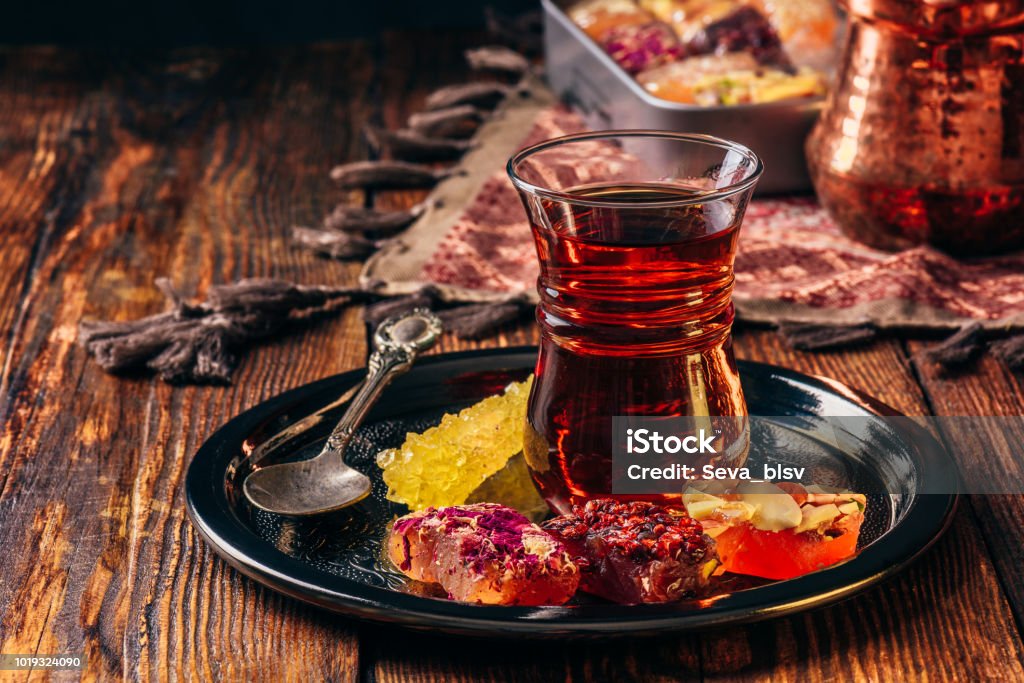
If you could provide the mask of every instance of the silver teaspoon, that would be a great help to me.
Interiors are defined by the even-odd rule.
[[[389,319],[380,324],[374,336],[375,352],[369,357],[367,377],[316,457],[303,461],[273,465],[254,470],[244,481],[243,490],[248,500],[258,508],[281,515],[302,516],[328,512],[352,505],[370,494],[371,483],[368,477],[344,463],[344,452],[353,435],[384,388],[396,377],[408,371],[419,353],[433,346],[442,331],[441,321],[429,311],[417,309],[409,313]]]

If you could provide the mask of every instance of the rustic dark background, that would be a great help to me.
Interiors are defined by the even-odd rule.
[[[385,29],[483,26],[484,7],[489,5],[502,12],[512,13],[538,7],[538,0],[444,0],[437,2],[406,0],[387,0],[375,2],[358,2],[351,0],[300,0],[294,3],[275,0],[101,0],[97,2],[62,0],[45,0],[41,2],[5,2],[0,23],[0,43],[29,43],[147,45],[184,45],[205,44],[218,45],[299,43],[353,38],[375,34]]]
[[[83,319],[127,320],[162,311],[166,303],[151,282],[164,274],[188,294],[242,277],[267,276],[309,284],[354,284],[360,265],[324,259],[288,245],[290,225],[315,223],[336,202],[363,203],[360,192],[340,192],[326,176],[331,165],[368,156],[361,130],[367,122],[396,128],[439,86],[470,78],[461,51],[491,38],[462,29],[383,31],[373,37],[303,46],[99,50],[64,47],[0,47],[0,653],[87,653],[90,662],[84,680],[509,681],[645,681],[1024,680],[1024,496],[980,496],[963,500],[949,532],[908,571],[840,605],[756,624],[646,641],[517,643],[453,639],[381,628],[331,615],[263,588],[226,566],[197,536],[185,514],[181,483],[192,454],[227,419],[282,391],[366,364],[366,332],[357,309],[261,344],[244,357],[229,387],[170,387],[146,376],[116,377],[104,374],[76,343],[76,325]],[[809,355],[786,348],[773,331],[745,330],[736,335],[737,355],[842,380],[911,415],[1024,415],[1024,381],[990,356],[954,375],[919,360],[922,343],[887,339],[856,349]],[[127,35],[148,7],[121,18],[109,5],[81,5],[72,14],[48,16],[45,6],[6,7],[0,31],[27,40],[34,30],[49,41],[124,33],[120,39],[145,43],[145,34]],[[536,342],[536,326],[522,323],[478,343],[444,337],[435,352]],[[160,4],[173,20],[148,29],[172,38],[190,6],[211,27],[224,5]],[[392,191],[373,198],[380,208],[408,207],[424,193]],[[996,434],[979,434],[979,457],[999,457]],[[440,11],[440,4],[424,4],[419,16]]]

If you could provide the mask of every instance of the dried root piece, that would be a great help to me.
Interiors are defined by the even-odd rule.
[[[340,204],[333,209],[323,220],[323,228],[327,230],[362,233],[369,232],[381,237],[391,236],[403,230],[423,214],[433,202],[422,202],[407,210],[397,211],[383,211]]]
[[[475,70],[486,71],[493,71],[520,76],[530,70],[530,64],[526,57],[515,51],[503,46],[486,46],[465,51],[465,56],[471,68]]]
[[[408,127],[427,137],[442,138],[462,138],[471,137],[484,119],[483,113],[477,108],[471,105],[465,104],[447,108],[417,113],[408,118]]]
[[[1010,370],[1016,371],[1024,369],[1024,334],[1019,334],[992,341],[986,341],[987,333],[980,323],[975,322],[964,326],[957,332],[939,344],[919,352],[919,356],[928,361],[934,362],[948,369],[960,367],[975,359],[987,349],[995,357],[1005,363]]]
[[[246,279],[233,284],[210,287],[205,303],[186,304],[165,278],[156,284],[170,300],[174,310],[129,322],[82,322],[79,331],[79,341],[102,368],[109,372],[148,368],[170,383],[227,383],[237,361],[236,351],[252,341],[272,334],[288,323],[330,313],[340,306],[372,298],[371,292],[358,288],[304,286],[270,279]]]
[[[457,139],[428,137],[413,129],[404,129],[393,131],[367,126],[365,132],[370,143],[377,151],[388,150],[393,158],[412,161],[447,161],[457,159],[474,146],[470,141]]]
[[[494,333],[500,327],[519,318],[526,307],[521,301],[512,301],[469,304],[437,312],[446,330],[463,339],[479,339]]]
[[[362,259],[374,252],[381,246],[381,241],[370,240],[358,233],[299,226],[294,226],[292,232],[292,240],[297,244],[321,254],[334,258],[346,260],[351,259]]]
[[[249,278],[225,285],[215,285],[209,288],[205,304],[194,305],[191,309],[200,313],[211,309],[216,312],[242,311],[288,315],[307,309],[322,307],[339,298],[347,298],[348,302],[363,301],[374,295],[360,287],[336,287],[299,285],[284,281],[265,278]],[[169,281],[164,277],[158,286],[170,287]]]
[[[451,169],[434,169],[428,166],[401,161],[382,160],[354,162],[337,166],[331,170],[330,177],[342,188],[391,189],[431,187],[452,173]]]
[[[517,296],[502,301],[466,304],[445,308],[437,288],[429,284],[414,293],[368,304],[364,310],[364,321],[373,328],[386,318],[417,308],[426,308],[434,311],[443,322],[445,330],[463,339],[479,339],[494,333],[501,327],[521,317],[523,313],[533,308],[523,297]]]
[[[878,334],[877,329],[869,323],[853,325],[824,325],[793,323],[781,323],[777,329],[787,343],[793,348],[800,350],[813,351],[843,348],[865,343],[876,338]]]
[[[427,96],[425,103],[428,110],[440,110],[462,105],[469,105],[483,109],[492,109],[510,94],[515,88],[504,84],[492,82],[470,82],[468,83],[445,86],[434,91]]]
[[[374,328],[388,318],[412,311],[418,308],[433,309],[439,299],[437,287],[428,285],[413,293],[367,304],[364,308],[363,313],[364,322],[372,328]]]
[[[983,327],[978,323],[972,323],[963,327],[957,332],[936,346],[925,349],[918,354],[925,360],[936,363],[947,368],[962,366],[977,357],[983,351],[985,344]]]
[[[1024,370],[1024,334],[1020,334],[991,343],[990,348],[993,354],[1007,365],[1010,370],[1017,371]]]

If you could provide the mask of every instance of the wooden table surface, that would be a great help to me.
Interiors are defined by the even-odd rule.
[[[368,155],[359,131],[366,121],[397,127],[431,89],[466,77],[461,48],[482,43],[482,36],[438,32],[384,35],[363,42],[274,49],[189,49],[146,53],[36,48],[0,49],[0,421],[0,653],[87,653],[87,679],[268,680],[669,680],[698,678],[788,680],[1024,679],[1024,550],[1024,501],[1018,495],[964,499],[948,533],[921,560],[896,578],[838,606],[743,627],[644,641],[512,644],[407,633],[348,621],[271,592],[229,568],[202,543],[186,518],[182,490],[184,472],[196,448],[224,421],[276,393],[365,363],[365,332],[358,309],[266,343],[245,355],[230,387],[172,387],[148,377],[113,377],[101,371],[76,343],[76,324],[83,319],[130,319],[163,310],[153,279],[166,274],[187,293],[246,276],[268,276],[306,283],[354,283],[359,266],[315,257],[288,245],[289,225],[314,222],[343,197],[325,176],[331,164]],[[890,340],[852,351],[812,354],[790,351],[769,331],[738,333],[738,355],[841,379],[912,415],[1016,415],[1024,413],[1022,381],[988,358],[966,372],[952,377],[913,359],[919,343]],[[534,342],[535,328],[522,325],[476,345],[445,337],[437,351]],[[396,192],[377,198],[380,205],[406,205],[420,195]],[[0,679],[27,680],[27,672],[0,672]]]

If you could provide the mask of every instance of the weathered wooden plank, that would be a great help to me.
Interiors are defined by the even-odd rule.
[[[23,327],[30,311],[25,301],[27,287],[42,256],[68,225],[59,219],[74,203],[91,156],[99,153],[95,145],[88,145],[76,132],[87,128],[93,116],[78,79],[81,75],[81,64],[62,63],[52,49],[17,50],[3,50],[0,107],[0,276],[0,419],[6,421],[10,404],[7,397],[19,349],[16,343],[17,331]],[[42,85],[33,82],[33,77],[42,71],[53,76]]]
[[[960,458],[990,459],[998,468],[987,468],[984,462],[970,463],[981,472],[1015,471],[1015,463],[1020,463],[1022,455],[1017,448],[1024,440],[1024,384],[1020,375],[1014,374],[996,359],[987,356],[960,372],[944,372],[933,364],[915,359],[915,367],[934,414],[942,416],[1010,416],[1017,419],[1001,421],[998,427],[994,420],[977,420],[978,432],[972,435],[972,451],[959,454]],[[1024,497],[1019,492],[1015,495],[977,495],[966,498],[995,566],[999,580],[1011,603],[1018,626],[1024,625]],[[911,353],[917,353],[926,345],[920,341],[908,344]],[[1007,492],[1021,483],[1007,480],[1005,484]],[[955,443],[965,443],[953,435]],[[956,429],[963,422],[958,419]]]
[[[367,654],[376,662],[371,674],[377,681],[608,681],[669,682],[699,679],[697,637],[689,637],[691,647],[684,647],[680,639],[625,640],[581,642],[557,638],[525,641],[487,640],[425,635],[405,639],[393,633],[364,632],[374,645]]]
[[[85,83],[96,147],[81,164],[84,176],[70,209],[52,201],[43,210],[62,209],[62,240],[42,255],[25,297],[30,310],[16,336],[9,392],[16,430],[5,429],[2,454],[7,482],[0,497],[0,538],[25,550],[0,556],[0,651],[88,652],[91,676],[310,680],[316,678],[353,679],[358,671],[358,643],[349,625],[257,587],[226,567],[200,542],[185,518],[180,484],[191,453],[222,421],[279,390],[361,364],[365,349],[356,311],[266,344],[243,360],[232,387],[171,388],[146,378],[115,378],[100,372],[74,344],[74,327],[81,317],[130,318],[162,307],[150,281],[166,273],[188,292],[242,276],[265,275],[311,283],[350,281],[353,267],[316,258],[287,245],[287,230],[332,192],[324,173],[332,160],[363,154],[355,145],[353,120],[365,118],[365,93],[374,71],[367,46],[263,52],[184,53],[129,63],[113,62]]]

